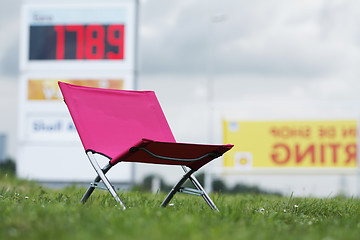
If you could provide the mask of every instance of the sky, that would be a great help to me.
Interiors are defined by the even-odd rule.
[[[349,0],[341,1],[308,1],[287,1],[281,0],[263,1],[259,0],[251,1],[150,1],[143,2],[141,13],[141,24],[140,31],[143,60],[145,64],[141,65],[144,72],[158,72],[169,71],[201,73],[205,71],[203,64],[211,58],[217,73],[232,74],[242,74],[246,73],[282,76],[306,76],[310,78],[323,75],[332,75],[350,66],[344,66],[359,56],[357,52],[359,36],[357,28],[356,1]],[[158,56],[158,61],[149,61],[152,56]]]
[[[295,1],[275,0],[270,1],[258,0],[251,1],[245,0],[236,1],[194,0],[175,1],[153,0],[140,0],[139,53],[139,70],[141,74],[196,74],[201,75],[208,72],[209,64],[212,73],[230,75],[263,75],[270,77],[306,78],[310,81],[315,78],[332,78],[339,77],[351,79],[352,75],[359,74],[356,67],[359,56],[359,45],[360,35],[357,25],[359,18],[359,3],[355,0],[299,0]],[[0,28],[2,33],[0,53],[2,75],[17,75],[19,24],[19,0],[11,1],[1,0],[0,20]]]
[[[156,91],[177,140],[201,142],[221,142],[221,117],[241,119],[313,119],[356,118],[360,117],[360,71],[358,66],[360,61],[360,2],[356,0],[221,0],[140,0],[139,14],[138,81],[138,89]],[[9,134],[9,155],[16,156],[16,120],[18,68],[20,16],[20,0],[0,1],[0,108],[1,114],[0,131]]]

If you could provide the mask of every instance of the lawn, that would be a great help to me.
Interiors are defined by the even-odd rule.
[[[323,199],[309,198],[295,198],[291,196],[251,195],[238,195],[216,194],[212,196],[221,212],[211,211],[200,197],[179,194],[172,200],[172,206],[162,208],[158,207],[166,194],[154,194],[136,191],[122,192],[121,196],[129,209],[123,211],[116,203],[109,194],[104,191],[97,190],[84,206],[79,201],[85,189],[75,186],[63,189],[50,189],[42,187],[33,182],[20,180],[12,176],[0,174],[0,239],[34,239],[38,240],[45,239],[49,240],[64,239],[160,239],[262,239],[360,239],[360,200],[355,198],[336,197]]]

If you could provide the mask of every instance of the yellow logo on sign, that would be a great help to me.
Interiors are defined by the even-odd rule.
[[[124,80],[120,79],[100,79],[102,80],[96,79],[77,79],[73,80],[69,79],[28,79],[28,100],[61,100],[62,96],[60,90],[58,86],[58,81],[61,81],[77,85],[85,86],[102,88],[119,89],[123,89]]]
[[[346,168],[356,167],[356,151],[357,125],[356,121],[308,121],[260,122],[224,121],[224,139],[225,143],[231,143],[235,145],[233,150],[224,156],[224,166],[235,168],[239,161],[237,154],[246,152],[251,154],[252,158],[252,167],[348,167]],[[246,160],[239,160],[244,162]]]

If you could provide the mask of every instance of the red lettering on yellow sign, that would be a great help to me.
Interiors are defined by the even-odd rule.
[[[357,131],[356,127],[351,127],[349,128],[345,129],[347,128],[342,129],[342,136],[345,137],[356,137],[357,133]]]
[[[321,127],[320,126],[319,131],[318,133],[320,137],[325,138],[332,138],[336,137],[336,128],[334,126],[330,126],[328,127]]]
[[[291,145],[284,143],[278,143],[273,145],[271,156],[273,162],[278,165],[285,165],[291,162],[295,162],[297,165],[304,162],[311,163],[311,165],[315,165],[320,162],[323,165],[330,162],[333,164],[331,165],[343,164],[348,165],[356,162],[356,144],[354,143],[343,145],[339,143],[322,144],[318,145],[314,144],[304,145],[305,144],[300,145],[300,144]],[[346,158],[340,159],[338,157],[340,153],[345,153]]]
[[[284,139],[296,137],[307,138],[311,135],[311,129],[308,127],[294,127],[283,126],[279,127],[272,127],[270,130],[272,136],[280,138],[286,138]]]

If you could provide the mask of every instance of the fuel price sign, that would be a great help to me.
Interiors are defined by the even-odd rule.
[[[132,71],[134,68],[135,30],[135,10],[134,1],[128,1],[124,0],[108,4],[90,3],[78,4],[80,3],[44,4],[34,4],[28,5],[23,8],[22,34],[25,36],[22,40],[21,45],[21,66],[22,70],[40,69],[57,69],[61,68],[70,69],[76,68],[81,69],[109,69],[128,70]]]
[[[83,152],[83,148],[58,86],[58,81],[72,83],[77,85],[102,88],[134,90],[136,85],[135,65],[136,29],[138,1],[134,0],[34,0],[24,0],[21,7],[20,50],[19,105],[19,115],[18,134],[19,146],[17,160],[17,176],[45,182],[87,182],[92,180],[93,172],[91,168],[80,173],[79,169],[88,169],[87,159]],[[116,182],[129,183],[133,180],[134,164],[126,164],[124,168],[115,169],[112,177]]]

